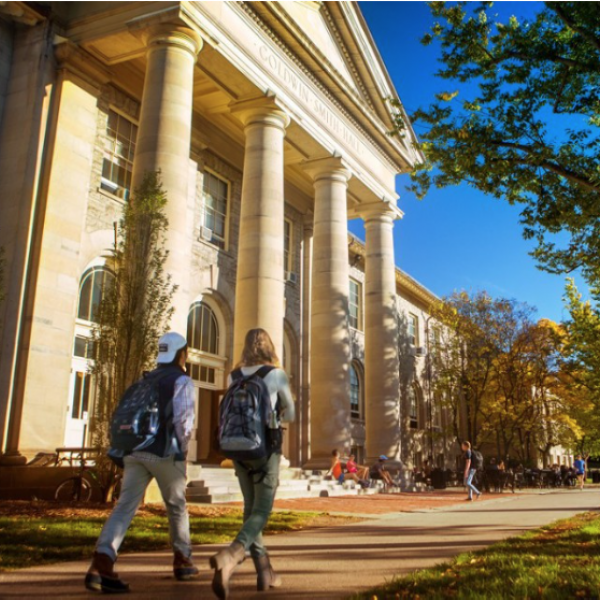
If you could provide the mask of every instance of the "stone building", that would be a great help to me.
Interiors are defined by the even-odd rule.
[[[393,225],[403,215],[396,205],[395,179],[419,160],[409,122],[403,138],[389,136],[395,111],[385,99],[397,96],[356,2],[140,2],[13,2],[0,4],[0,244],[5,250],[5,300],[0,310],[0,418],[3,464],[21,463],[36,452],[81,444],[86,415],[93,409],[88,342],[103,283],[112,276],[108,260],[121,210],[147,170],[160,170],[169,201],[168,270],[178,286],[172,328],[189,334],[191,374],[198,392],[198,429],[190,460],[212,462],[210,437],[225,376],[239,355],[246,330],[259,326],[269,331],[284,360],[297,402],[299,419],[288,431],[286,453],[293,465],[323,466],[334,448],[356,448],[364,461],[382,454],[413,464],[429,453],[422,430],[440,427],[434,410],[425,410],[424,353],[429,292],[394,267]],[[348,236],[348,220],[363,218],[367,234],[364,244]]]

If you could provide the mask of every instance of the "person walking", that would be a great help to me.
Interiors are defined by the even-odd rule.
[[[583,490],[586,473],[586,466],[585,462],[580,454],[576,456],[576,459],[573,464],[579,485],[580,490]]]
[[[167,511],[171,541],[174,553],[173,568],[174,576],[181,581],[189,580],[198,574],[198,569],[193,565],[188,515],[185,494],[187,482],[186,475],[186,455],[194,424],[194,389],[191,378],[186,375],[187,340],[177,332],[169,332],[162,336],[158,341],[157,368],[146,376],[158,378],[159,400],[159,428],[153,442],[142,451],[134,451],[123,458],[124,470],[120,495],[117,504],[105,523],[97,541],[91,565],[85,577],[85,587],[90,590],[108,593],[121,593],[129,591],[129,585],[120,579],[114,568],[119,549],[138,507],[151,480],[155,478],[162,495]],[[172,419],[167,416],[167,408],[172,399]]]
[[[270,516],[278,484],[281,455],[281,449],[266,457],[245,461],[233,460],[234,467],[244,500],[244,522],[234,541],[228,546],[210,558],[209,562],[214,571],[212,589],[218,598],[225,599],[229,598],[230,579],[235,570],[249,552],[253,560],[257,574],[257,591],[266,591],[273,587],[279,587],[282,582],[271,566],[270,559],[262,539],[262,532]],[[295,408],[286,373],[281,368],[273,343],[268,333],[263,328],[249,330],[246,336],[241,358],[228,380],[228,386],[234,381],[232,375],[240,375],[236,371],[240,370],[244,377],[250,376],[267,366],[274,367],[263,378],[268,389],[273,410],[277,411],[281,422],[293,422],[295,418]]]
[[[474,486],[472,482],[477,470],[473,464],[473,457],[470,442],[465,441],[460,445],[463,451],[464,469],[464,484],[468,489],[468,494],[467,501],[473,501],[473,494],[475,494],[477,499],[481,496],[481,492]]]

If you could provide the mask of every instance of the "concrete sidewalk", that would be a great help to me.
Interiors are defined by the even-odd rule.
[[[459,553],[484,547],[497,541],[578,513],[598,509],[598,492],[594,490],[579,491],[571,489],[505,496],[497,499],[482,500],[429,511],[377,515],[367,520],[334,528],[270,536],[266,541],[275,567],[284,579],[283,588],[260,594],[255,589],[256,578],[251,561],[247,560],[235,574],[232,585],[232,600],[252,598],[289,599],[293,598],[322,599],[343,598],[355,592],[378,585],[397,574],[403,574],[430,566],[448,559]],[[207,560],[220,546],[198,546],[193,557],[201,570],[201,577],[193,582],[178,583],[173,579],[170,566],[171,554],[167,552],[125,555],[118,561],[118,571],[132,587],[131,598],[188,600],[213,597],[210,587],[211,575]],[[76,562],[35,568],[0,575],[0,599],[56,598],[92,598],[94,594],[83,589],[83,579],[88,563]]]

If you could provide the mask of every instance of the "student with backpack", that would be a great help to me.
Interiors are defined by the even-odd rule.
[[[281,585],[281,579],[274,571],[262,539],[262,532],[271,513],[278,483],[281,454],[281,422],[292,422],[295,417],[295,409],[286,374],[281,368],[272,340],[263,328],[249,330],[246,336],[241,358],[229,377],[229,387],[221,402],[219,420],[219,442],[222,454],[232,459],[244,500],[244,522],[233,543],[210,558],[210,565],[214,570],[212,589],[219,599],[229,598],[229,579],[249,551],[257,571],[257,591],[265,591]]]
[[[463,455],[464,465],[464,484],[468,489],[468,494],[467,501],[472,501],[474,492],[476,495],[476,499],[480,499],[481,492],[474,486],[472,482],[478,468],[482,468],[483,466],[482,455],[477,451],[471,450],[471,445],[469,441],[464,441],[461,446],[464,453]]]
[[[119,548],[148,486],[152,479],[156,479],[167,509],[171,541],[174,553],[173,570],[176,579],[182,581],[195,577],[199,573],[191,559],[191,543],[185,495],[186,485],[186,455],[194,423],[194,387],[184,368],[187,357],[187,340],[175,331],[161,336],[158,343],[157,368],[132,385],[125,393],[118,406],[111,424],[111,456],[122,456],[124,470],[121,491],[117,504],[105,523],[96,545],[92,562],[85,578],[85,588],[108,593],[129,592],[129,585],[120,579],[114,568]]]

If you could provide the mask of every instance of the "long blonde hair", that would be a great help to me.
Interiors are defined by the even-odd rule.
[[[235,368],[246,367],[260,365],[272,365],[276,367],[280,367],[280,362],[273,343],[268,333],[262,328],[251,329],[247,332],[241,358]]]

